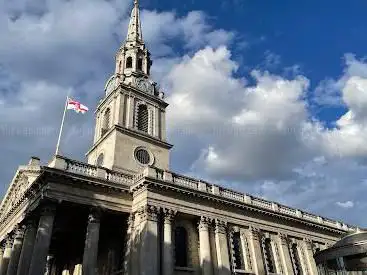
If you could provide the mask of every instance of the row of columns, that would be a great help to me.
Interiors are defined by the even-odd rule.
[[[39,216],[38,227],[35,221],[35,217],[29,217],[24,224],[16,227],[13,234],[8,235],[5,242],[0,249],[0,275],[36,275],[45,274],[45,272],[54,223],[56,206],[54,205],[47,205],[41,209]],[[97,274],[96,269],[98,249],[99,231],[100,223],[99,216],[100,212],[93,209],[88,218],[87,232],[85,241],[85,245],[83,259],[83,275],[93,275]]]
[[[167,275],[172,275],[174,270],[174,260],[172,222],[176,213],[175,211],[168,209],[163,209],[162,256],[162,261],[159,259],[160,255],[159,218],[160,211],[158,207],[148,205],[143,207],[135,213],[130,216],[127,232],[127,249],[125,255],[125,273],[131,275],[156,275],[160,274]],[[200,217],[198,226],[199,246],[199,258],[202,275],[227,275],[231,274],[230,252],[229,249],[227,224],[222,221],[205,217]],[[259,228],[250,227],[246,232],[241,231],[241,246],[246,249],[250,255],[243,255],[245,261],[249,264],[251,263],[251,271],[258,275],[265,275],[266,273],[263,257],[263,251],[261,244],[263,234]],[[274,243],[278,271],[285,275],[294,273],[292,261],[290,256],[289,239],[285,234],[279,234],[271,240],[276,243]],[[301,264],[305,274],[313,275],[317,275],[317,269],[313,259],[312,240],[304,240],[299,242],[300,255],[303,255]],[[211,225],[214,225],[214,231],[215,259],[213,259],[212,249],[213,249],[210,237]],[[162,262],[162,269],[160,271],[159,263]],[[214,273],[214,265],[218,270]]]

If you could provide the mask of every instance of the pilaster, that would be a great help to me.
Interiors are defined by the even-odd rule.
[[[250,246],[250,250],[252,255],[253,267],[254,270],[257,275],[266,275],[265,271],[262,253],[260,236],[261,234],[259,229],[255,227],[250,227],[250,243],[249,241]]]
[[[212,275],[213,273],[213,268],[212,263],[210,246],[209,231],[209,225],[211,221],[209,218],[205,217],[201,216],[203,217],[200,217],[199,226],[198,225],[199,232],[200,260],[200,264],[202,271],[202,275]]]
[[[318,274],[317,267],[315,261],[313,257],[313,249],[312,244],[313,246],[312,240],[308,239],[304,239],[303,244],[304,242],[305,254],[306,262],[307,262],[310,274],[311,275],[316,275]]]
[[[303,240],[296,240],[297,244],[297,250],[299,257],[302,270],[304,274],[312,274],[309,272],[311,272],[308,266],[306,257],[305,253],[305,249]]]
[[[15,229],[15,233],[11,256],[6,274],[9,275],[16,275],[17,273],[21,251],[24,236],[25,226],[17,226]]]
[[[249,242],[249,234],[245,231],[242,229],[240,229],[240,236],[241,246],[243,254],[242,256],[244,261],[245,270],[250,272],[254,269],[253,268],[250,255]]]
[[[170,209],[164,209],[163,212],[164,217],[164,222],[163,251],[163,275],[172,275],[174,270],[173,254],[172,233],[172,223],[177,212],[177,211]]]
[[[217,220],[215,220],[215,236],[216,252],[218,264],[218,275],[229,275],[231,274],[230,265],[229,253],[228,248],[227,227],[227,223],[223,221]]]
[[[100,218],[101,214],[99,209],[92,209],[88,216],[88,220],[86,236],[85,243],[83,258],[83,265],[82,269],[83,271],[83,275],[93,275],[97,274],[97,266],[98,246],[99,240],[100,222]]]
[[[1,243],[0,244],[0,271],[1,269],[2,261],[4,253],[5,248],[5,244]]]
[[[56,207],[55,205],[50,204],[43,207],[41,211],[36,238],[32,255],[32,259],[31,261],[29,275],[39,275],[44,273],[46,265],[48,252],[49,251],[49,247],[51,240],[55,215]]]
[[[278,236],[278,240],[280,256],[283,268],[284,274],[287,275],[293,275],[293,269],[292,262],[290,257],[290,253],[288,243],[288,239],[287,235],[283,234],[284,233],[279,233]]]

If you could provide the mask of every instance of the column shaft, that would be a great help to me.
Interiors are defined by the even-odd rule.
[[[21,252],[23,242],[25,226],[23,228],[23,226],[16,229],[15,237],[12,249],[12,254],[10,259],[8,268],[7,273],[7,275],[16,275],[19,263],[19,260]]]
[[[200,256],[200,265],[202,270],[202,274],[205,275],[212,275],[213,273],[213,269],[211,255],[210,247],[209,232],[209,219],[205,218],[206,217],[201,217],[199,224],[199,240],[200,252],[199,250]]]
[[[22,249],[20,255],[17,273],[17,275],[23,275],[28,273],[31,261],[33,250],[37,232],[36,224],[33,220],[29,220],[29,222],[27,223],[24,237],[23,242]]]
[[[173,254],[172,233],[172,221],[174,217],[175,213],[175,212],[171,210],[165,209],[164,214],[164,226],[163,247],[163,275],[172,275],[174,270]]]
[[[141,230],[140,249],[140,275],[158,275],[160,271],[159,268],[159,256],[158,233],[158,210],[156,207],[148,205],[142,209],[141,214],[141,222],[140,226]]]
[[[126,245],[124,257],[124,271],[126,275],[131,275],[132,260],[133,242],[134,219],[134,215],[132,212],[129,216],[127,223],[126,241]]]
[[[280,254],[282,264],[285,275],[293,275],[293,266],[292,261],[290,255],[289,247],[288,243],[287,236],[283,234],[279,234],[278,239]]]
[[[253,268],[256,274],[259,275],[265,275],[266,273],[265,271],[263,258],[260,240],[260,233],[259,229],[255,228],[250,228],[250,241],[249,243],[250,249],[252,256]]]
[[[10,260],[12,252],[13,239],[9,236],[8,236],[6,241],[4,253],[2,259],[2,261],[0,271],[0,275],[6,275]]]
[[[305,252],[306,261],[308,264],[310,272],[310,275],[317,275],[318,273],[318,272],[315,260],[314,261],[312,246],[312,241],[308,239],[306,239],[305,241],[304,239],[305,245]]]
[[[230,275],[231,273],[230,267],[230,263],[228,247],[228,242],[226,229],[226,225],[223,221],[216,220],[215,235],[216,252],[218,264],[218,275]]]
[[[1,243],[0,244],[0,271],[1,269],[2,261],[4,253],[5,247],[5,245]]]
[[[93,209],[91,213],[89,214],[88,218],[88,222],[86,235],[84,251],[83,258],[83,268],[82,266],[83,275],[97,275],[97,267],[98,245],[99,240],[100,222],[100,213],[96,210]]]
[[[46,265],[48,253],[52,235],[54,219],[55,215],[55,206],[50,206],[42,209],[42,210],[38,226],[36,238],[32,254],[32,258],[30,266],[29,275],[39,275],[44,273]]]

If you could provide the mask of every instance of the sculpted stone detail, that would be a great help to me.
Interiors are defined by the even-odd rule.
[[[142,221],[146,220],[158,222],[159,207],[152,205],[146,205],[139,209],[139,214],[141,221]]]
[[[11,234],[7,235],[5,244],[5,248],[9,248],[11,249],[13,245],[14,239],[14,235],[9,235]]]
[[[44,205],[41,209],[41,216],[51,216],[55,215],[56,209],[56,205],[49,203],[51,204],[48,204]]]
[[[14,238],[17,239],[23,239],[26,227],[26,225],[18,225],[17,227],[16,225],[14,232],[15,230]]]
[[[170,225],[174,219],[177,213],[177,211],[172,209],[166,208],[164,208],[163,211],[164,221],[165,223],[169,223]]]
[[[253,240],[258,240],[256,241],[260,240],[261,234],[261,232],[259,228],[252,226],[249,228],[250,232],[250,238]]]
[[[208,230],[209,228],[209,226],[212,220],[211,219],[207,217],[201,216],[199,221],[198,228],[200,230]]]
[[[312,240],[311,240],[307,238],[304,239],[305,246],[307,250],[313,250],[313,245],[314,247]]]
[[[227,230],[227,222],[216,219],[215,222],[215,233],[220,234],[226,234]]]
[[[281,245],[288,245],[289,240],[287,235],[283,233],[278,233],[278,234],[280,241]]]

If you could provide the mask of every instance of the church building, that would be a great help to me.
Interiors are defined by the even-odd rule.
[[[250,274],[255,275],[318,275],[314,254],[331,246],[345,235],[356,230],[353,226],[230,189],[201,180],[181,175],[170,170],[169,163],[171,145],[166,139],[166,112],[168,105],[165,100],[164,94],[150,76],[152,63],[151,56],[143,40],[138,1],[135,0],[125,42],[117,51],[115,71],[105,85],[104,97],[96,108],[94,143],[86,154],[88,162],[82,162],[57,155],[46,165],[41,165],[39,158],[32,157],[27,165],[19,166],[0,205],[0,275],[210,275]]]

